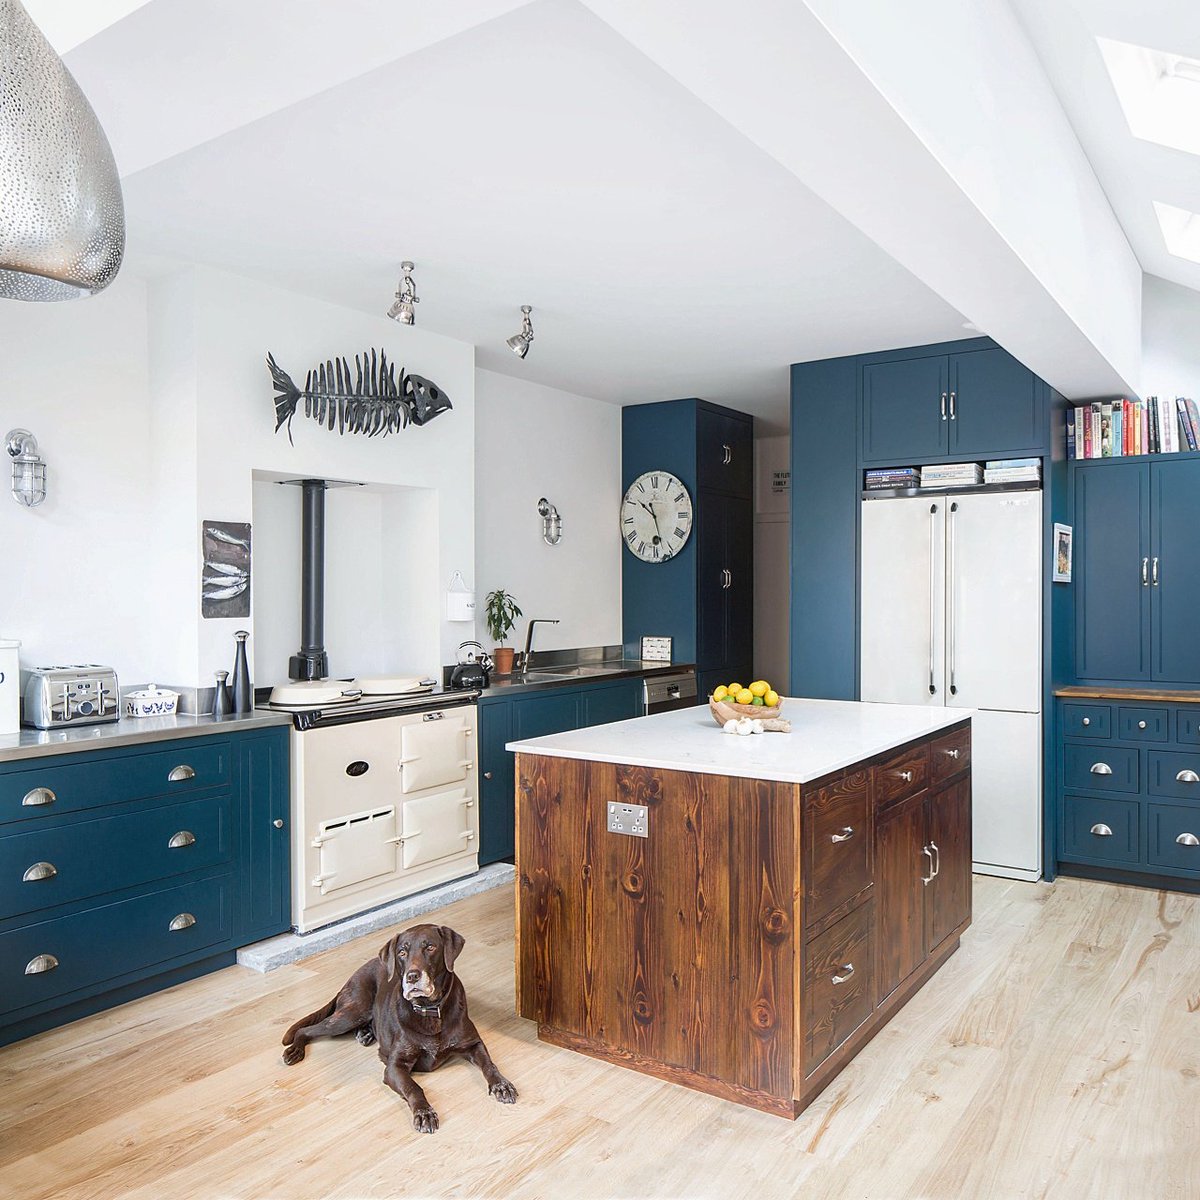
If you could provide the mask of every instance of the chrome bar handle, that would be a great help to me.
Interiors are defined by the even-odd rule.
[[[1152,572],[1151,576],[1152,582],[1152,586],[1159,586],[1159,559],[1156,555],[1152,560]]]
[[[831,977],[831,983],[835,985],[839,985],[849,980],[854,973],[855,969],[853,963],[848,963],[841,965],[838,969],[838,973],[834,973]]]
[[[947,421],[947,393],[943,391],[941,394],[941,421]]]
[[[925,886],[934,879],[933,862],[933,855],[928,845],[922,848],[922,855],[928,858],[930,871],[929,876],[922,874],[922,882]]]
[[[1148,586],[1148,579],[1149,557],[1143,557],[1141,561],[1141,580],[1142,586]]]
[[[940,851],[936,843],[930,841],[929,846],[933,853],[933,877],[937,877],[940,873]]]
[[[730,465],[732,461],[732,447],[728,444],[722,444],[723,454],[723,465]]]
[[[854,828],[850,826],[845,826],[838,833],[831,835],[831,843],[840,843],[848,841],[853,837],[855,832]]]
[[[956,602],[955,597],[956,581],[955,577],[956,557],[956,516],[958,506],[956,502],[949,506],[949,562],[947,572],[948,624],[949,680],[949,691],[952,696],[958,694],[955,679],[956,640]]]
[[[928,598],[929,622],[929,695],[937,695],[935,679],[935,639],[936,635],[934,605],[935,580],[936,516],[938,509],[936,504],[931,504],[930,509],[929,546],[929,593]]]
[[[952,421],[956,420],[956,407],[955,403],[956,399],[956,393],[952,390],[949,394],[949,412],[950,420]]]

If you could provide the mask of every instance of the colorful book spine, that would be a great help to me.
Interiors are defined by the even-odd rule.
[[[1134,454],[1133,445],[1133,403],[1126,398],[1122,403],[1123,414],[1122,419],[1123,441],[1123,454],[1130,455]]]
[[[1100,402],[1094,402],[1092,406],[1092,458],[1102,457],[1102,444],[1101,440],[1102,424],[1102,408]]]
[[[1145,455],[1150,453],[1149,426],[1149,406],[1145,400],[1139,402],[1140,419],[1139,424],[1139,454]]]
[[[1195,400],[1188,398],[1185,402],[1190,422],[1198,443],[1200,443],[1200,408]]]
[[[1079,410],[1079,422],[1082,427],[1082,458],[1089,459],[1093,457],[1092,448],[1092,431],[1091,410],[1088,406]]]
[[[1123,447],[1124,434],[1123,423],[1123,401],[1116,401],[1112,407],[1112,456],[1116,457],[1124,454]]]
[[[1195,452],[1198,448],[1196,433],[1191,424],[1186,400],[1181,397],[1177,397],[1176,402],[1179,426],[1183,434],[1188,449]]]
[[[1149,440],[1147,453],[1153,454],[1160,452],[1158,411],[1157,397],[1148,397],[1147,402],[1149,413]]]
[[[1068,408],[1066,415],[1066,455],[1069,460],[1077,458],[1076,429],[1076,409]]]

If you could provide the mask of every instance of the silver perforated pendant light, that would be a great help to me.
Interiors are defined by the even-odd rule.
[[[65,66],[18,0],[0,0],[0,297],[34,301],[59,301],[97,293],[109,284],[119,271],[125,247],[124,208],[119,178],[111,148],[91,106]]]

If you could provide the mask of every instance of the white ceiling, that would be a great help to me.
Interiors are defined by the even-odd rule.
[[[1136,138],[1131,132],[1096,39],[1102,37],[1200,59],[1200,25],[1195,0],[1161,0],[1137,4],[1124,0],[1012,0],[1039,54],[1061,102],[1144,271],[1200,290],[1200,264],[1169,254],[1154,208],[1155,201],[1200,213],[1200,157]]]
[[[206,43],[222,10],[235,22],[253,8],[260,38],[268,38],[271,19],[294,22],[315,5],[263,0],[250,7],[194,1],[181,9],[155,0],[67,57],[111,135],[119,162],[146,164],[125,178],[131,253],[207,263],[376,314],[390,303],[402,257],[416,260],[420,326],[478,345],[478,365],[612,402],[631,403],[695,394],[757,414],[766,432],[786,429],[787,365],[796,361],[968,336],[963,317],[769,157],[575,0],[545,0],[521,6],[499,0],[472,0],[473,19],[500,14],[464,31],[446,25],[403,39],[362,38],[376,4],[363,0],[345,6],[371,70],[353,77],[341,45],[312,65],[290,53],[299,47],[294,23],[280,34],[286,48],[242,43],[223,56]],[[503,346],[519,325],[521,303],[533,304],[536,342],[523,363]],[[172,120],[178,96],[189,97],[200,79],[212,102]],[[208,24],[167,45],[175,19],[195,18],[202,7]],[[325,89],[308,96],[288,93],[302,82]]]

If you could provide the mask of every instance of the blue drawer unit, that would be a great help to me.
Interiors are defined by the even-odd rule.
[[[0,1045],[234,962],[237,947],[290,928],[289,834],[290,810],[288,729],[282,726],[237,728],[230,723],[193,736],[106,749],[82,748],[63,754],[0,762]]]
[[[1139,755],[1136,749],[1111,745],[1083,745],[1068,743],[1065,748],[1063,781],[1066,788],[1096,791],[1139,792]]]
[[[1089,796],[1068,796],[1064,805],[1064,846],[1067,852],[1084,859],[1131,865],[1140,862],[1140,805],[1134,800]]]
[[[1147,850],[1148,861],[1151,866],[1193,872],[1200,876],[1200,806],[1177,806],[1151,803],[1148,807]]]
[[[1145,742],[1164,742],[1168,741],[1169,723],[1169,710],[1165,708],[1121,706],[1118,710],[1118,735],[1121,740]]]
[[[1110,738],[1112,731],[1112,708],[1106,705],[1068,703],[1062,705],[1062,732],[1069,737]]]
[[[1200,751],[1151,751],[1148,755],[1147,790],[1151,795],[1176,797],[1200,802]]]

